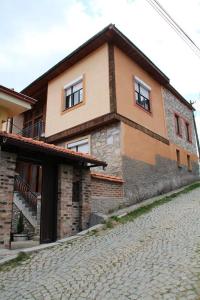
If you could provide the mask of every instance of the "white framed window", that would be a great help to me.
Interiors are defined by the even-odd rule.
[[[68,109],[82,102],[83,100],[83,75],[76,80],[68,84],[64,87],[64,109]]]
[[[147,111],[151,112],[150,101],[150,94],[151,88],[141,80],[137,77],[135,77],[135,95],[136,103],[140,106]]]
[[[89,140],[87,137],[86,139],[84,139],[72,142],[67,144],[67,148],[69,149],[77,152],[90,153],[90,149]]]

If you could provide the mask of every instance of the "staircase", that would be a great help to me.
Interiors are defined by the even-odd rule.
[[[13,201],[16,206],[21,213],[22,211],[22,213],[24,217],[34,229],[34,234],[33,238],[36,240],[39,239],[40,225],[40,204],[41,198],[40,194],[32,192],[31,188],[28,184],[24,182],[24,181],[19,174],[15,178],[14,193],[14,197]]]

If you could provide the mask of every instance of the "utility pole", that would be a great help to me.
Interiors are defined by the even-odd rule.
[[[200,147],[198,134],[197,129],[196,122],[194,114],[194,110],[195,110],[193,107],[192,113],[193,117],[193,121],[194,125],[195,133],[197,144],[198,152],[198,156],[200,159]],[[192,105],[195,103],[191,101],[190,100],[190,104]]]

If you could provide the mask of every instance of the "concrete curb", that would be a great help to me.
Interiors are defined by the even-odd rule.
[[[0,266],[6,264],[6,263],[11,261],[15,259],[16,257],[17,259],[18,254],[13,254],[15,255],[9,255],[9,256],[4,258],[0,260]]]
[[[16,254],[8,255],[8,257],[6,257],[0,260],[0,265],[2,265],[8,262],[10,262],[16,258],[17,258],[19,253],[30,254],[34,253],[47,249],[57,246],[58,246],[71,241],[80,239],[87,235],[89,233],[95,230],[101,229],[103,226],[103,224],[98,224],[86,230],[80,232],[74,236],[67,237],[56,241],[57,242],[52,243],[39,245],[34,247],[28,248],[19,249],[19,250]]]

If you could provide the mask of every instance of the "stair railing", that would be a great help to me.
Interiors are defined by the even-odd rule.
[[[16,175],[15,178],[14,186],[14,190],[20,193],[23,197],[25,201],[32,210],[36,213],[37,211],[37,199],[39,195],[39,194],[32,191],[30,185],[25,182],[24,181],[20,175]]]

